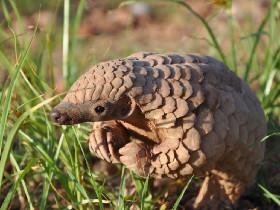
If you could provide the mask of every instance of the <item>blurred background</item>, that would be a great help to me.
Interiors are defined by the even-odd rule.
[[[247,81],[257,94],[265,111],[269,128],[268,136],[264,140],[267,144],[267,154],[256,184],[241,200],[236,209],[280,209],[280,159],[279,155],[280,93],[280,4],[278,0],[206,0],[176,0],[132,1],[110,0],[0,0],[0,87],[1,95],[0,156],[0,209],[63,209],[67,206],[71,209],[116,209],[132,209],[137,206],[147,209],[169,209],[186,183],[182,181],[175,186],[182,186],[168,192],[165,188],[155,194],[145,188],[145,181],[135,177],[127,172],[122,174],[119,167],[113,169],[99,162],[90,156],[87,147],[87,132],[91,131],[87,126],[59,127],[52,124],[47,116],[52,106],[59,101],[57,94],[67,91],[73,82],[91,66],[99,62],[127,56],[137,51],[176,52],[183,53],[199,53],[212,56],[223,61],[242,78]],[[131,192],[129,187],[122,191],[119,186],[121,179],[136,185],[136,191]],[[194,188],[201,182],[195,181]]]
[[[170,1],[149,1],[143,2],[112,0],[87,0],[81,1],[71,0],[69,7],[69,48],[68,68],[72,78],[71,82],[91,65],[98,62],[119,57],[124,57],[136,51],[178,52],[183,53],[194,52],[217,56],[207,32],[199,20],[187,11],[184,7]],[[22,1],[3,1],[0,16],[1,20],[1,45],[12,58],[14,53],[13,34],[21,46],[28,43],[36,26],[38,27],[30,51],[31,55],[40,59],[41,65],[38,71],[46,70],[42,74],[54,71],[56,79],[61,82],[56,83],[59,92],[63,87],[62,72],[63,24],[65,19],[63,1],[51,1],[43,0],[38,1],[26,0]],[[226,54],[230,55],[232,38],[241,42],[241,47],[236,54],[237,61],[230,61],[231,57],[229,56],[229,66],[241,71],[249,57],[249,48],[258,25],[261,23],[270,4],[270,0],[250,0],[245,3],[241,0],[235,0],[233,4],[226,0],[216,0],[202,1],[188,0],[189,5],[210,24],[215,35]],[[230,16],[234,16],[234,22],[230,21]]]

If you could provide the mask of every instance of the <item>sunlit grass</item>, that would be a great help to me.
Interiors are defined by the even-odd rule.
[[[17,202],[23,202],[26,209],[49,209],[53,208],[62,209],[128,209],[133,204],[138,205],[140,209],[153,209],[156,202],[149,188],[150,180],[137,177],[123,168],[118,171],[119,187],[113,189],[105,182],[109,178],[100,176],[91,168],[92,160],[87,148],[87,134],[90,130],[87,125],[69,126],[60,127],[53,125],[48,116],[50,109],[64,94],[57,94],[55,76],[58,70],[63,72],[65,88],[72,84],[80,73],[76,67],[80,65],[79,60],[86,52],[76,53],[80,43],[77,34],[84,11],[85,4],[84,0],[79,1],[76,11],[70,6],[71,0],[67,0],[49,4],[43,3],[36,8],[39,12],[45,7],[54,11],[56,23],[42,30],[36,26],[31,31],[25,28],[23,23],[24,19],[23,11],[28,9],[21,2],[13,1],[0,1],[4,19],[0,21],[0,70],[6,69],[10,79],[1,85],[0,138],[0,192],[5,192],[6,196],[0,205],[0,209],[8,209],[11,204]],[[211,22],[200,15],[185,1],[163,1],[167,5],[176,3],[178,8],[182,7],[201,22],[201,30],[207,30],[209,37],[209,52],[213,52],[213,56],[225,61],[235,71],[250,84],[257,83],[256,91],[264,109],[269,127],[268,135],[264,142],[275,141],[280,135],[279,119],[280,113],[280,42],[279,11],[277,7],[279,0],[273,0],[264,17],[259,27],[254,25],[255,31],[242,31],[233,15],[229,12],[227,16],[229,35],[239,31],[244,40],[231,35],[231,49],[228,53],[220,43],[220,36],[212,29]],[[269,186],[268,178],[261,172],[258,185],[263,194],[262,199],[279,205],[280,200],[274,188]],[[135,195],[129,197],[125,191],[125,185],[131,178],[136,189]],[[185,185],[172,209],[179,209],[181,201],[189,186],[190,182]],[[63,53],[61,58],[57,59],[55,51],[58,47]],[[56,60],[62,60],[61,65],[58,69],[54,68]],[[247,63],[240,63],[244,54],[248,57]],[[127,46],[127,52],[135,49],[130,42]],[[14,27],[13,22],[19,23],[20,33]],[[152,2],[157,10],[161,9],[153,0]],[[58,16],[61,11],[65,15]]]

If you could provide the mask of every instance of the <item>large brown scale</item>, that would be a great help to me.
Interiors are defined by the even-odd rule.
[[[205,177],[199,193],[193,204],[194,209],[217,209],[227,203],[235,203],[246,188],[253,183],[260,164],[263,158],[265,145],[260,142],[266,132],[266,124],[263,111],[258,100],[249,87],[222,63],[210,57],[198,55],[164,54],[140,52],[126,58],[100,63],[84,74],[75,82],[62,102],[54,108],[51,114],[52,118],[59,124],[73,124],[85,122],[95,122],[90,136],[89,147],[91,152],[100,158],[111,163],[121,163],[138,174],[144,176],[148,174],[156,178],[168,177],[175,178],[192,174]]]

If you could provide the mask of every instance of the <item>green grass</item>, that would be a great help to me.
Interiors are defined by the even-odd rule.
[[[63,93],[59,94],[56,89],[58,73],[62,75],[65,91],[72,84],[84,68],[92,63],[84,61],[84,55],[92,53],[87,41],[82,39],[78,35],[80,25],[85,13],[85,1],[62,0],[55,3],[48,3],[49,1],[38,1],[29,8],[20,1],[6,0],[0,0],[0,7],[3,17],[0,21],[0,71],[5,70],[10,77],[0,85],[0,98],[1,102],[0,121],[0,198],[4,200],[0,204],[1,210],[21,204],[25,209],[128,209],[133,204],[138,205],[140,209],[154,209],[154,205],[159,205],[158,199],[164,192],[153,196],[149,185],[151,180],[140,178],[120,167],[116,175],[112,177],[106,177],[102,176],[92,168],[93,160],[87,148],[87,135],[90,130],[89,125],[65,126],[60,127],[56,126],[50,121],[48,114],[52,107],[63,97]],[[226,48],[220,44],[224,36],[216,34],[210,19],[206,19],[193,9],[186,1],[174,0],[160,2],[148,1],[157,11],[162,9],[160,5],[164,5],[168,8],[172,6],[172,16],[178,10],[182,16],[186,14],[198,20],[201,25],[195,26],[207,32],[209,54],[226,62],[240,76],[254,86],[265,112],[269,128],[268,134],[264,141],[268,144],[272,144],[273,148],[267,151],[268,158],[265,162],[258,176],[256,193],[261,196],[262,203],[273,206],[280,205],[279,183],[271,182],[271,172],[267,171],[268,165],[280,171],[280,160],[277,154],[280,148],[280,144],[277,140],[280,135],[280,47],[279,0],[273,0],[267,9],[259,26],[255,25],[243,29],[229,8],[226,12],[229,48]],[[181,186],[182,190],[175,202],[173,209],[179,209],[181,201],[189,189],[190,181],[196,182],[195,178]],[[53,22],[45,27],[39,25],[44,10],[53,12]],[[142,44],[131,42],[122,47],[123,54],[144,48]],[[35,25],[33,30],[28,29],[24,23],[26,17],[31,15],[35,18]],[[114,49],[99,49],[101,54],[109,58],[118,56]],[[137,191],[132,195],[127,195],[125,185],[131,182]],[[111,187],[112,180],[119,180],[118,185]],[[128,28],[125,32],[133,34],[133,29]],[[102,56],[92,55],[94,61]],[[159,45],[159,50],[165,50]],[[254,28],[253,32],[247,28]],[[164,204],[160,204],[163,210]],[[123,7],[128,4],[122,3]]]

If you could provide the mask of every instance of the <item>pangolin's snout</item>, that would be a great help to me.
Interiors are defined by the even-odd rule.
[[[72,120],[70,116],[66,113],[63,113],[57,109],[53,109],[50,114],[51,119],[56,123],[60,124],[61,125],[71,124]]]
[[[62,102],[60,103],[54,107],[50,114],[50,116],[54,122],[55,122],[61,125],[71,125],[88,121],[89,116],[88,112],[83,111],[88,109],[84,108],[85,105],[83,104],[75,104],[67,102]]]

